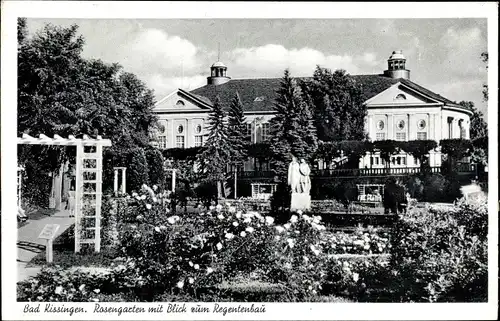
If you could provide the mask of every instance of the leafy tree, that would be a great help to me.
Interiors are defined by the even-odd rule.
[[[301,89],[290,75],[289,71],[285,70],[280,86],[277,92],[277,97],[274,104],[275,116],[270,120],[271,128],[271,149],[273,156],[272,161],[273,169],[278,176],[282,178],[286,175],[288,165],[291,159],[291,155],[301,158],[307,158],[311,157],[317,146],[316,133],[313,127],[312,116],[308,106],[304,100]]]
[[[129,153],[128,160],[129,158],[127,173],[127,191],[131,192],[134,191],[138,192],[143,184],[149,184],[149,174],[148,165],[146,157],[144,150],[140,148],[136,148]]]
[[[359,164],[359,159],[363,156],[368,152],[370,152],[373,148],[373,144],[368,141],[340,141],[340,147],[344,154],[344,155],[348,157],[348,168],[358,168]]]
[[[446,139],[440,141],[441,152],[448,156],[447,162],[443,165],[445,165],[445,169],[448,173],[454,173],[456,168],[456,162],[464,157],[469,156],[472,151],[472,144],[470,140],[462,139]]]
[[[134,75],[124,72],[118,64],[107,64],[99,60],[89,60],[82,57],[84,39],[77,34],[78,26],[60,27],[48,24],[28,38],[25,20],[19,19],[18,27],[18,134],[26,133],[35,136],[44,134],[50,137],[56,134],[65,137],[72,135],[80,137],[84,134],[93,136],[100,135],[111,140],[114,146],[104,149],[105,178],[112,176],[112,165],[127,164],[126,155],[135,148],[145,148],[148,143],[148,132],[155,123],[156,118],[152,111],[154,104],[154,94]],[[55,170],[66,161],[74,162],[74,148],[38,146],[20,146],[18,156],[20,164],[33,162],[34,172],[50,172]]]
[[[483,142],[485,137],[487,142],[488,132],[488,127],[486,122],[484,118],[484,114],[474,106],[474,103],[470,101],[462,101],[458,104],[472,111],[472,115],[470,118],[470,138],[473,142],[472,146],[473,148],[471,156],[473,162],[482,164],[486,165],[488,162],[488,148],[487,144],[476,143],[479,142]]]
[[[483,86],[483,97],[484,101],[488,101],[488,86],[489,85],[485,84]],[[486,67],[488,70],[488,65],[487,65],[489,60],[489,56],[487,52],[483,52],[481,55],[481,59],[486,63]]]
[[[163,190],[165,183],[165,173],[164,164],[165,160],[161,152],[157,149],[150,148],[146,152],[146,159],[148,164],[149,180],[151,185],[156,185]]]
[[[425,168],[428,164],[425,159],[429,152],[437,147],[437,142],[433,140],[415,140],[413,141],[401,142],[400,145],[403,150],[414,157],[419,160],[420,164],[420,168],[422,173],[427,169]]]
[[[386,167],[390,168],[390,166],[391,156],[400,152],[401,148],[401,144],[399,142],[392,140],[379,140],[381,141],[376,141],[373,143],[374,149],[378,149],[380,153],[380,157],[385,161],[386,165]]]
[[[343,70],[337,70],[332,73],[331,69],[322,68],[318,65],[311,80],[303,83],[302,87],[310,98],[313,106],[313,112],[318,139],[323,141],[358,140],[363,140],[367,138],[364,128],[367,110],[363,100],[361,87]]]
[[[209,130],[209,135],[205,145],[205,148],[199,159],[199,161],[204,178],[209,181],[215,182],[217,186],[217,198],[225,197],[224,192],[224,183],[226,179],[226,167],[231,158],[231,149],[227,124],[225,120],[225,114],[219,97],[217,96],[211,112],[208,118]]]
[[[243,110],[243,106],[238,91],[231,102],[228,114],[228,136],[231,148],[231,161],[234,163],[240,163],[245,161],[248,142],[246,135],[246,124]]]

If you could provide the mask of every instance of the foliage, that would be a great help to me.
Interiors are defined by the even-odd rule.
[[[165,178],[166,180],[165,173],[164,164],[165,160],[161,152],[157,149],[147,149],[146,152],[146,158],[148,166],[148,171],[149,181],[151,185],[155,185],[161,188],[162,190],[165,185]]]
[[[340,142],[336,141],[330,141],[326,142],[320,141],[318,143],[318,147],[315,154],[315,158],[324,160],[327,162],[341,156],[341,146]]]
[[[420,161],[420,166],[422,174],[425,170],[425,166],[429,167],[428,161],[426,161],[426,157],[429,153],[431,151],[437,148],[437,142],[433,140],[412,140],[414,141],[400,142],[400,146],[402,150],[411,155]]]
[[[128,156],[129,160],[127,172],[127,178],[126,182],[128,191],[138,191],[141,187],[144,182],[148,182],[149,178],[148,165],[145,153],[143,149],[138,148],[133,150]]]
[[[246,153],[248,157],[255,158],[263,160],[268,160],[272,157],[272,153],[270,144],[267,142],[258,142],[260,143],[248,144],[247,146]]]
[[[280,87],[277,92],[277,97],[274,104],[275,116],[270,120],[271,128],[271,150],[273,155],[272,160],[273,171],[281,178],[285,177],[288,165],[291,160],[291,155],[300,158],[307,158],[311,157],[316,147],[316,134],[312,124],[312,116],[309,107],[304,99],[300,88],[295,79],[291,77],[289,71],[285,70],[284,76],[281,81]]]
[[[394,214],[404,212],[407,204],[406,190],[405,187],[400,184],[395,179],[391,177],[387,181],[384,187],[384,194],[383,201],[385,212],[388,213],[389,211]]]
[[[208,119],[209,129],[209,136],[206,142],[204,150],[198,160],[201,166],[201,171],[206,180],[216,182],[217,186],[218,198],[223,197],[224,187],[224,182],[226,178],[226,167],[231,158],[231,148],[228,133],[228,127],[225,121],[225,114],[219,97],[217,97]]]
[[[471,151],[471,141],[464,139],[446,139],[440,141],[441,151],[446,154],[452,158],[456,160],[464,157],[468,155]]]
[[[484,118],[484,114],[479,110],[475,107],[473,102],[462,101],[458,103],[467,108],[473,112],[472,116],[470,118],[470,138],[472,142],[472,159],[474,163],[488,164],[488,146],[487,142],[488,138],[488,126]],[[486,93],[487,96],[487,90]]]
[[[486,69],[488,69],[488,65],[487,65],[489,60],[489,56],[488,52],[483,52],[482,51],[481,56],[482,61],[486,63]],[[482,90],[483,95],[483,99],[484,101],[488,101],[488,86],[489,85],[485,84],[483,86],[483,92]]]
[[[302,87],[306,95],[309,96],[313,106],[313,112],[318,138],[323,141],[344,140],[362,140],[366,139],[365,126],[365,118],[367,114],[367,110],[362,97],[362,91],[359,85],[343,70],[337,70],[334,72],[328,69],[318,66],[314,72],[312,80],[303,84]]]
[[[388,167],[390,167],[390,164],[391,156],[400,152],[401,148],[401,146],[400,142],[392,140],[379,140],[381,141],[376,141],[372,144],[374,144],[374,149],[378,150],[380,153],[380,157],[384,160]]]
[[[372,151],[373,147],[373,143],[366,141],[340,141],[340,147],[349,160],[349,168],[358,168],[359,162],[360,157],[364,156],[366,152]]]
[[[474,205],[467,204],[462,200],[456,204],[455,210],[434,210],[412,211],[402,216],[395,226],[392,241],[391,267],[395,270],[395,284],[399,285],[395,290],[398,298],[403,301],[458,302],[483,301],[487,300],[487,226],[488,216],[486,200]]]
[[[184,160],[189,160],[196,159],[196,157],[202,153],[204,148],[202,147],[190,147],[186,148],[173,148],[163,149],[162,152],[165,159]]]
[[[231,150],[231,161],[234,162],[239,163],[243,162],[246,158],[246,152],[248,143],[248,139],[246,136],[246,124],[244,115],[243,110],[243,106],[240,97],[237,91],[235,96],[231,102],[228,114],[228,133]]]

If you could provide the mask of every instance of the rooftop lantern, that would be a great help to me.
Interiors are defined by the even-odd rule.
[[[388,58],[388,70],[384,70],[384,75],[389,77],[398,79],[401,78],[406,79],[410,79],[410,70],[406,70],[406,59],[403,54],[402,49],[397,51],[393,51],[392,55]]]

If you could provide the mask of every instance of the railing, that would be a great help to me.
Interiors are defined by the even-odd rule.
[[[420,167],[408,167],[404,168],[371,168],[349,169],[325,169],[321,170],[313,169],[310,176],[323,178],[324,177],[345,177],[362,176],[366,177],[373,176],[406,176],[420,173]],[[241,178],[272,178],[275,174],[271,171],[244,171],[237,174]],[[475,165],[464,163],[457,165],[457,173],[473,173],[475,170]],[[441,173],[441,167],[436,166],[429,169],[433,173]]]

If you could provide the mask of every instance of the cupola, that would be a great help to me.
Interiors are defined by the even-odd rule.
[[[222,62],[218,61],[212,65],[210,69],[211,71],[211,76],[207,78],[207,84],[219,85],[227,82],[231,79],[227,76],[227,68]]]
[[[393,78],[399,78],[410,79],[410,70],[406,70],[406,60],[401,49],[397,51],[393,51],[391,55],[388,60],[388,70],[384,70],[384,75]]]

